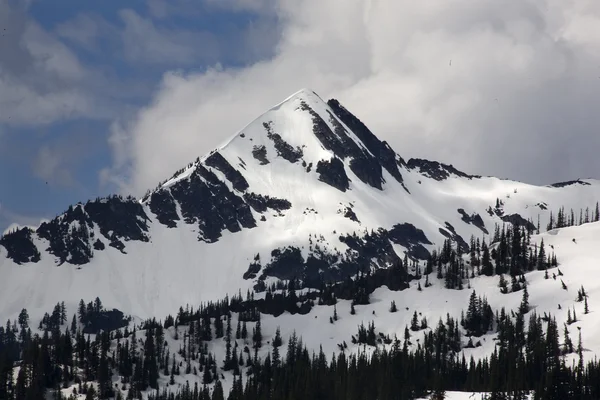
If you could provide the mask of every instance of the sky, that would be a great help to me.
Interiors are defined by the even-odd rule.
[[[336,97],[404,158],[419,157],[442,161],[470,173],[544,184],[578,178],[600,178],[600,3],[596,0],[477,0],[431,0],[420,2],[404,0],[147,0],[84,2],[77,0],[0,0],[0,232],[13,224],[35,225],[62,212],[72,203],[114,193],[141,195],[193,159],[210,151],[264,111],[301,88],[311,88],[324,98]]]

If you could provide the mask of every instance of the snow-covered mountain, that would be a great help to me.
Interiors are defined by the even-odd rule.
[[[543,186],[466,174],[449,165],[417,158],[406,161],[336,100],[324,101],[311,90],[301,90],[252,121],[221,147],[187,165],[140,200],[120,197],[101,198],[72,206],[63,214],[33,230],[24,228],[0,237],[0,318],[15,318],[23,307],[34,317],[40,317],[51,305],[64,300],[71,309],[82,299],[101,298],[104,305],[141,318],[161,317],[174,312],[183,304],[198,304],[281,280],[297,278],[310,288],[322,281],[341,281],[367,266],[374,270],[388,267],[404,256],[423,261],[448,238],[465,250],[472,235],[481,238],[493,234],[496,224],[517,223],[545,231],[552,211],[573,209],[575,221],[593,218],[600,193],[600,181],[588,179]]]

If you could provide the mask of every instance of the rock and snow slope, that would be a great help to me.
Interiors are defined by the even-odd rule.
[[[424,342],[424,336],[434,328],[440,318],[445,319],[447,314],[456,318],[466,309],[472,290],[486,297],[494,312],[505,306],[508,313],[518,310],[523,291],[501,295],[498,286],[498,277],[487,277],[481,276],[471,280],[471,289],[457,290],[444,289],[442,280],[431,278],[433,285],[421,291],[417,290],[418,282],[412,282],[410,288],[400,291],[391,291],[384,287],[377,289],[370,297],[370,304],[355,306],[356,314],[350,315],[350,301],[340,299],[336,305],[338,319],[331,324],[330,319],[334,313],[334,306],[318,305],[305,315],[285,313],[277,317],[270,315],[262,315],[261,321],[264,344],[258,355],[263,358],[272,351],[271,345],[276,329],[280,327],[284,350],[290,336],[296,333],[307,347],[316,351],[321,347],[327,356],[339,352],[338,344],[344,342],[348,344],[347,352],[373,351],[374,347],[352,344],[352,335],[356,336],[359,325],[373,322],[377,333],[403,338],[405,326],[410,326],[413,313],[417,312],[420,318],[426,317],[429,322],[429,328],[411,333],[411,345],[413,349]],[[600,307],[600,282],[590,278],[597,274],[598,263],[594,253],[600,238],[600,223],[590,223],[580,226],[555,230],[535,236],[533,240],[538,243],[542,240],[562,255],[560,267],[551,269],[549,278],[545,280],[543,271],[535,271],[527,274],[531,310],[527,316],[534,312],[541,316],[547,313],[555,317],[560,328],[567,320],[567,310],[576,310],[578,321],[568,326],[572,339],[577,343],[577,328],[581,328],[585,360],[590,360],[600,353],[600,342],[597,333],[600,328],[596,315]],[[494,351],[497,333],[491,331],[473,341],[482,343],[480,347],[461,349],[467,359],[488,356]],[[169,350],[178,362],[186,363],[178,352],[188,331],[188,326],[169,327],[164,334]],[[174,377],[175,384],[168,389],[175,391],[184,387],[187,381],[192,387],[196,383],[202,386],[202,374],[184,373]],[[225,338],[208,341],[208,349],[220,363],[225,357]],[[447,399],[481,399],[483,394],[449,392]],[[588,296],[589,314],[584,314],[584,303],[576,301],[577,291],[583,285]],[[226,392],[231,388],[233,380],[231,372],[223,372],[222,382]],[[237,339],[239,349],[252,345],[250,339]],[[573,361],[577,362],[577,354],[566,355],[568,366]],[[394,313],[388,311],[392,300],[398,305],[398,311]],[[160,386],[165,388],[170,377],[161,375]],[[235,328],[239,314],[232,313],[231,326]],[[145,332],[139,330],[137,338],[143,343]],[[247,326],[250,331],[257,325],[250,321]],[[552,274],[558,273],[559,268],[563,275],[553,279]],[[191,361],[192,367],[200,368],[197,361]],[[64,389],[64,395],[71,394],[72,388]],[[561,279],[566,283],[567,291],[562,288]],[[468,338],[463,335],[462,344],[466,345]]]
[[[190,164],[139,200],[114,197],[79,204],[34,231],[24,229],[0,238],[0,318],[14,318],[24,306],[35,319],[57,302],[65,300],[70,310],[82,298],[88,301],[99,295],[106,307],[113,307],[142,318],[174,313],[180,305],[217,299],[278,279],[299,278],[309,285],[323,279],[335,281],[354,274],[359,267],[383,268],[391,265],[405,253],[422,260],[448,237],[463,247],[472,235],[480,237],[493,233],[495,224],[528,220],[545,230],[551,212],[563,206],[576,212],[590,208],[590,214],[600,196],[600,181],[584,180],[549,186],[536,186],[489,177],[471,176],[438,162],[412,159],[406,162],[334,99],[326,103],[310,90],[302,90],[257,118],[218,149]],[[411,290],[394,294],[412,299],[399,299],[398,304],[416,301]],[[492,288],[496,281],[481,279],[477,284]],[[560,263],[570,257],[557,250]],[[380,306],[387,309],[389,302],[385,297]],[[449,296],[445,291],[438,296],[445,301]],[[469,296],[467,290],[455,296]]]

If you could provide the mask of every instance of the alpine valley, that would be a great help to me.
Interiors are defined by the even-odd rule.
[[[140,198],[110,196],[72,205],[62,214],[36,228],[24,227],[7,232],[0,238],[0,319],[9,321],[0,333],[0,399],[52,397],[151,398],[221,399],[274,398],[406,399],[423,397],[431,390],[438,396],[445,390],[498,393],[511,392],[523,399],[528,389],[539,389],[535,396],[551,396],[553,385],[576,398],[599,398],[598,365],[591,361],[600,353],[600,286],[598,257],[600,180],[582,179],[542,186],[464,173],[450,165],[423,159],[405,159],[335,99],[324,102],[315,92],[303,89],[267,111],[218,148],[192,162]],[[282,365],[301,367],[303,358],[323,381],[304,380],[304,397],[294,397],[295,386]],[[276,370],[287,389],[275,385],[261,393],[266,366]],[[422,379],[404,378],[402,365],[386,376],[384,363],[408,362]],[[343,383],[327,384],[343,366],[349,364]],[[352,375],[353,363],[374,374]],[[346,390],[325,396],[327,389],[341,386]],[[447,392],[449,399],[463,399],[464,394]],[[537,359],[536,345],[542,346],[543,359]],[[392,388],[379,381],[395,382]]]

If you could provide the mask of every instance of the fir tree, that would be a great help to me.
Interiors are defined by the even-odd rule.
[[[419,326],[417,313],[418,312],[414,311],[413,316],[411,321],[411,325],[410,329],[413,331],[417,331],[419,330]]]
[[[519,307],[519,312],[522,314],[526,314],[529,310],[529,296],[528,292],[527,285],[524,285],[522,298],[521,303]]]

